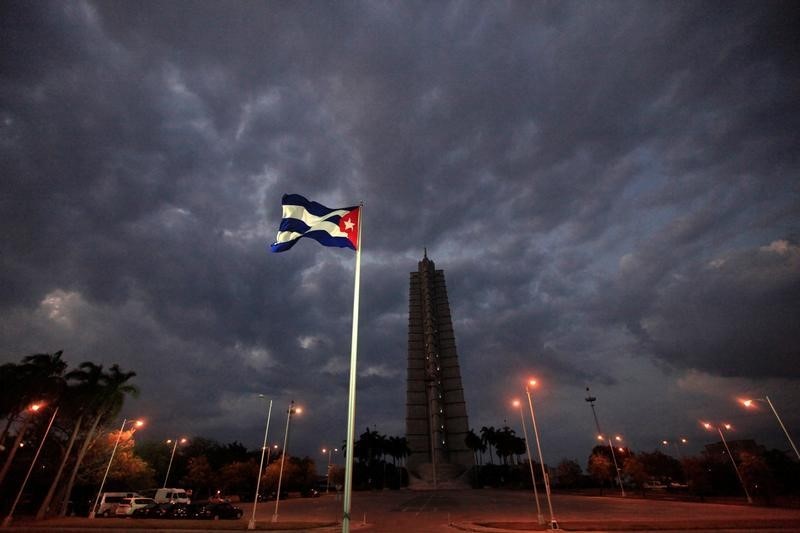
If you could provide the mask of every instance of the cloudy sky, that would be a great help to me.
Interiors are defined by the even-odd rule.
[[[715,438],[699,429],[698,420],[734,421],[737,436],[789,449],[770,412],[745,413],[734,403],[737,395],[771,396],[790,430],[800,439],[800,149],[800,52],[797,2],[197,2],[4,2],[0,19],[0,317],[0,362],[61,349],[72,367],[88,360],[135,371],[141,397],[127,404],[122,415],[148,417],[147,437],[202,436],[259,447],[266,412],[260,392],[276,400],[270,441],[282,439],[286,405],[293,398],[307,410],[292,426],[291,452],[319,456],[319,447],[344,441],[355,254],[305,240],[283,255],[267,252],[280,220],[282,193],[299,193],[333,208],[364,202],[357,417],[357,434],[368,426],[390,435],[404,434],[408,281],[424,249],[446,274],[471,427],[520,423],[508,404],[531,374],[543,383],[535,394],[545,459],[576,458],[584,465],[596,433],[584,389],[591,386],[603,430],[621,433],[634,449],[653,450],[663,438],[687,436],[694,452]]]

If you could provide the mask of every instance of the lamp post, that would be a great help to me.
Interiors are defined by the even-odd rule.
[[[13,444],[8,451],[8,453],[4,461],[2,469],[0,469],[0,484],[2,484],[12,464],[17,451],[24,446],[23,439],[27,431],[28,427],[31,423],[34,417],[45,404],[41,402],[35,402],[27,407],[25,410],[29,412],[29,413],[23,420]]]
[[[294,400],[292,400],[287,411],[287,418],[285,432],[284,442],[281,460],[281,465],[279,473],[279,477],[277,490],[275,510],[272,518],[272,522],[278,522],[278,513],[282,479],[282,475],[286,457],[291,416],[295,413],[300,413],[303,411],[298,407],[294,407]]]
[[[47,437],[55,419],[59,409],[57,406],[51,418],[29,468],[23,482],[7,516],[5,518],[2,523],[2,527],[5,528],[9,526],[12,520],[13,514],[20,499],[41,451]],[[33,410],[38,412],[38,407]]]
[[[106,480],[117,448],[126,424],[128,423],[128,419],[123,419],[123,421],[119,431],[105,472],[101,482],[97,496],[93,504],[92,509],[89,515],[88,519],[94,519],[96,515],[97,507],[101,498],[104,485]],[[136,428],[140,427],[145,423],[141,420],[134,421],[130,421]]]
[[[687,445],[688,441],[685,437],[681,437],[676,439],[671,440],[665,439],[661,441],[662,445],[668,448],[670,444],[673,444],[676,450],[676,452],[680,461],[683,462],[683,456],[681,452],[679,444]]]
[[[329,449],[323,448],[322,451],[323,454],[328,453],[328,460],[326,480],[326,493],[330,492],[329,491],[330,482],[331,464],[331,459],[332,453],[339,450],[336,448]]]
[[[753,502],[738,468],[720,426],[715,426],[706,422],[701,423],[706,430],[716,429],[717,430],[722,440],[724,446],[729,456],[735,471],[745,493],[748,504],[752,504]],[[727,430],[731,430],[731,425],[726,423],[722,426]]]
[[[166,488],[167,486],[168,479],[176,450],[178,444],[185,444],[188,440],[185,438],[181,438],[179,439],[177,438],[173,441],[172,439],[168,439],[165,444],[173,444],[173,446],[167,471],[166,472],[163,488]]]
[[[259,497],[260,483],[264,469],[265,451],[268,456],[268,446],[267,442],[273,401],[269,399],[268,409],[264,439],[262,447],[261,459],[260,463],[252,514],[251,518],[248,524],[248,530],[255,530],[255,523],[256,509]],[[259,398],[265,398],[264,394],[259,394]],[[269,460],[267,455],[267,465]]]
[[[609,436],[607,440],[611,453],[613,462],[621,492],[621,497],[626,497],[621,477],[620,469],[617,462],[613,444],[611,439]],[[598,433],[598,440],[605,441],[605,439],[601,430],[594,406],[594,402],[596,401],[596,397],[589,395],[589,387],[587,387],[587,397],[584,399],[590,404]]]
[[[750,408],[754,406],[753,402],[758,401],[763,402],[768,404],[785,434],[792,448],[799,460],[800,460],[800,453],[797,447],[793,441],[777,412],[777,411],[767,395],[763,398],[757,398],[741,400],[741,403],[746,407]]]
[[[544,518],[541,511],[535,479],[533,466],[525,422],[523,414],[521,402],[518,400],[513,400],[512,405],[518,408],[522,424],[527,455],[533,488],[535,502],[536,502],[537,516],[537,520],[540,525],[545,523]]]
[[[528,399],[529,406],[537,447],[543,477],[545,485],[546,496],[550,515],[551,529],[555,530],[559,528],[557,521],[554,516],[551,495],[549,476],[546,470],[543,458],[533,406],[532,397],[528,386],[533,387],[537,385],[537,381],[531,378],[525,388]]]

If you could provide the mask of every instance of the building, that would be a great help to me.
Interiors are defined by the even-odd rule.
[[[437,270],[425,252],[416,272],[410,272],[407,388],[406,409],[406,437],[411,452],[407,461],[411,488],[429,488],[465,486],[466,473],[474,464],[474,455],[465,443],[469,428],[455,339],[443,270]]]

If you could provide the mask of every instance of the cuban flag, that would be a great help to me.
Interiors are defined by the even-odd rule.
[[[358,242],[359,206],[336,209],[331,209],[296,194],[285,194],[282,198],[282,218],[277,236],[274,243],[270,245],[271,252],[281,252],[289,250],[301,237],[308,237],[314,239],[324,246],[343,247],[357,250]]]

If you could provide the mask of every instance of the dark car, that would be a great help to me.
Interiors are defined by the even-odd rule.
[[[234,506],[228,502],[213,502],[207,501],[205,502],[199,502],[191,504],[188,511],[192,518],[203,519],[239,519],[243,516],[243,512],[241,508]]]
[[[134,510],[132,516],[136,518],[186,518],[189,516],[188,507],[186,504],[174,503],[161,503],[159,504],[152,504],[142,508]]]

